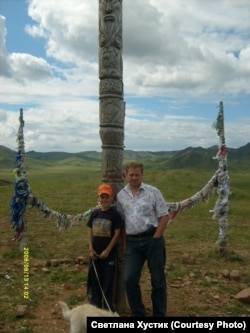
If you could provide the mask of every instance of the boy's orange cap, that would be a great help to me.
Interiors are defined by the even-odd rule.
[[[107,184],[103,184],[99,186],[98,189],[98,195],[104,194],[113,195],[113,191],[111,186]]]

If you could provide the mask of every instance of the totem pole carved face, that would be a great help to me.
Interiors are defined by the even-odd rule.
[[[105,20],[108,21],[114,21],[114,16],[117,16],[117,12],[121,12],[121,6],[122,0],[99,0],[101,13],[106,17]]]
[[[117,47],[117,48],[121,48],[121,32],[120,30],[122,18],[121,9],[121,1],[123,0],[99,0],[99,8],[100,12],[99,19],[100,19],[99,24],[100,30],[101,36],[101,40],[102,46],[108,46],[105,44],[109,41],[110,37],[113,37],[111,43],[113,45]]]
[[[122,16],[121,11],[122,0],[99,0],[99,33],[100,55],[100,77],[113,77],[120,78],[120,71],[122,71],[121,51],[122,47]]]

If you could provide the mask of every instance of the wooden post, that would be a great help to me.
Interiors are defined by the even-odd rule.
[[[227,244],[228,236],[227,232],[228,224],[228,213],[229,209],[228,200],[230,193],[229,177],[227,165],[227,150],[225,142],[224,121],[224,114],[223,103],[221,100],[219,107],[219,111],[216,123],[213,125],[216,129],[220,139],[218,151],[216,157],[219,162],[219,167],[217,176],[218,188],[218,198],[215,205],[213,212],[213,218],[219,218],[219,238],[217,242],[219,249],[219,253],[224,257],[227,253]]]
[[[122,50],[123,45],[122,26],[122,0],[99,0],[99,93],[99,108],[100,130],[100,136],[102,144],[102,181],[110,184],[113,188],[115,195],[123,186],[123,167],[124,133],[125,104],[123,98],[123,73]],[[125,296],[123,284],[123,257],[121,251],[121,241],[119,247],[119,272],[118,295],[118,311],[123,312],[125,309]]]
[[[11,220],[16,230],[16,234],[13,239],[15,241],[20,241],[20,249],[22,252],[27,245],[27,225],[25,215],[26,207],[29,195],[30,195],[30,189],[27,180],[26,176],[25,155],[25,149],[23,127],[24,129],[23,110],[21,107],[20,111],[19,122],[19,127],[17,135],[18,149],[16,157],[16,167],[14,171],[16,177],[14,194],[11,200],[12,217]]]

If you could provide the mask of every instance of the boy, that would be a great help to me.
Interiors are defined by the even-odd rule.
[[[114,194],[111,186],[107,184],[103,184],[98,187],[98,199],[101,207],[95,209],[91,214],[87,224],[89,228],[89,245],[90,257],[87,287],[89,302],[94,305],[100,308],[104,308],[112,311],[116,311],[117,283],[117,271],[118,267],[117,262],[117,251],[116,246],[119,239],[121,230],[124,225],[123,220],[118,212],[112,205],[114,198]]]

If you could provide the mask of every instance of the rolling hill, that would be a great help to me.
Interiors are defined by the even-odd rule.
[[[218,161],[214,158],[216,155],[218,147],[214,146],[209,148],[195,147],[197,148],[190,147],[177,151],[160,151],[156,152],[146,151],[140,151],[124,150],[124,162],[131,160],[142,160],[146,166],[150,168],[157,168],[158,170],[171,169],[183,169],[206,170],[216,169],[218,166]],[[56,165],[72,166],[76,165],[80,167],[85,165],[100,165],[102,161],[102,153],[95,151],[88,151],[76,153],[58,152],[42,152],[30,151],[26,153],[25,160],[28,168],[37,167],[52,167]],[[227,158],[228,168],[232,170],[250,170],[250,143],[246,144],[246,145],[236,149],[232,148],[227,148],[228,153]],[[11,169],[15,167],[16,152],[4,146],[0,146],[0,167],[3,169]]]

